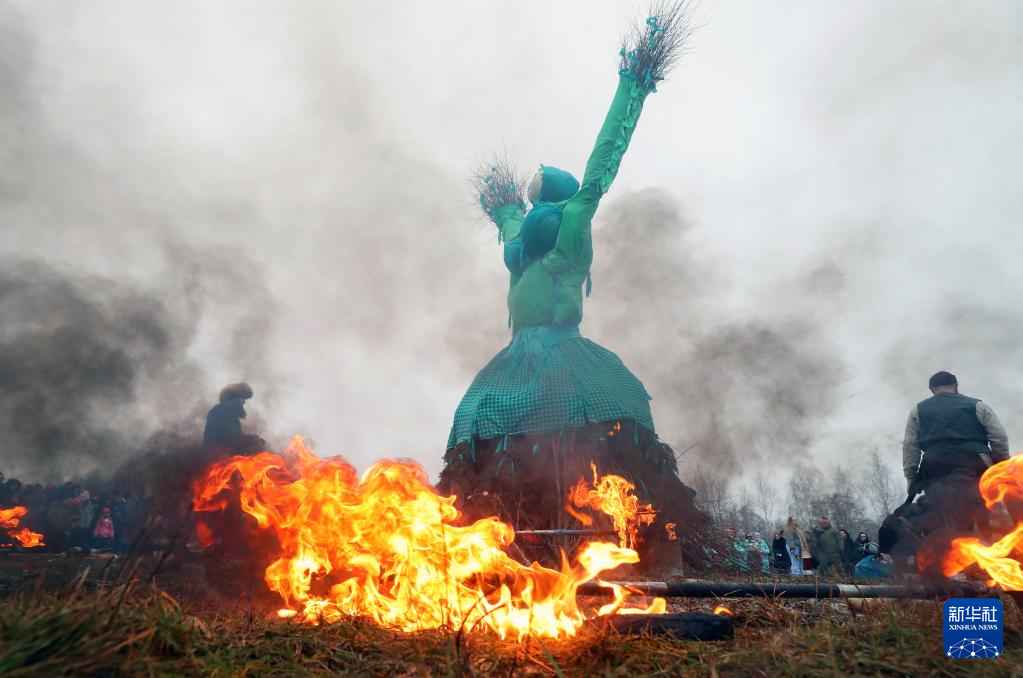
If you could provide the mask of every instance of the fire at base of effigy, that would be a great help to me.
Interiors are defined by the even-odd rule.
[[[285,603],[278,615],[311,623],[335,621],[347,617],[366,617],[383,626],[408,632],[436,628],[490,629],[505,639],[522,640],[531,635],[553,638],[574,636],[587,620],[615,614],[664,614],[666,601],[659,597],[643,608],[626,607],[627,592],[618,585],[597,579],[602,572],[640,560],[633,548],[637,526],[653,508],[639,505],[630,483],[615,476],[600,477],[594,466],[594,488],[588,488],[584,480],[573,488],[573,503],[610,513],[620,542],[594,541],[585,544],[571,563],[563,554],[559,569],[517,562],[504,551],[514,541],[514,528],[494,517],[466,524],[452,497],[441,496],[429,483],[423,468],[411,461],[381,461],[360,476],[342,457],[320,459],[297,435],[282,454],[265,452],[249,457],[237,456],[214,464],[195,486],[194,509],[201,514],[225,510],[233,502],[256,521],[260,530],[271,532],[280,548],[265,571],[265,582]],[[610,591],[613,600],[593,611],[583,611],[577,602],[578,587],[591,582]],[[207,529],[199,532],[209,545],[215,534]]]

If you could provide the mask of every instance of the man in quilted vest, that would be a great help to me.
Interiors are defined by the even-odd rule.
[[[977,522],[978,526],[986,524],[983,502],[977,486],[979,478],[991,464],[1009,459],[1009,448],[1007,434],[996,414],[985,402],[959,394],[957,379],[952,373],[941,371],[930,377],[929,387],[933,395],[913,408],[908,418],[903,445],[903,467],[910,495],[931,490],[930,494],[946,494],[951,498],[957,497],[964,511],[960,511],[963,521]]]

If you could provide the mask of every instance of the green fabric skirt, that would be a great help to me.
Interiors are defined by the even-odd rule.
[[[581,336],[577,328],[527,327],[519,331],[508,346],[496,355],[477,375],[457,408],[447,446],[448,450],[462,442],[553,431],[599,422],[630,419],[654,433],[648,394],[639,379],[630,372],[616,354]]]

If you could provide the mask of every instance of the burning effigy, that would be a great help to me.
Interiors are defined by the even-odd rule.
[[[622,48],[617,89],[580,181],[564,169],[543,165],[529,183],[504,159],[480,166],[472,180],[483,214],[496,226],[509,276],[508,307],[512,340],[475,377],[454,414],[439,489],[462,498],[464,511],[473,516],[497,515],[521,528],[564,529],[581,523],[563,497],[577,478],[588,475],[591,462],[632,482],[642,499],[658,507],[646,525],[650,535],[669,537],[668,524],[697,527],[701,519],[692,502],[693,492],[679,480],[675,452],[657,438],[646,389],[618,356],[580,334],[584,299],[591,291],[590,269],[593,258],[592,221],[602,198],[611,187],[638,123],[645,102],[679,59],[693,30],[688,6],[681,5],[649,17]]]

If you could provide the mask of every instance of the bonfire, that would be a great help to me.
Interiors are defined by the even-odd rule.
[[[195,486],[194,509],[200,513],[227,509],[231,500],[256,521],[259,529],[273,533],[280,548],[264,571],[266,583],[285,603],[278,615],[312,623],[365,616],[379,625],[407,632],[441,628],[491,629],[502,638],[522,640],[529,636],[573,637],[588,618],[615,614],[664,613],[667,603],[659,597],[643,609],[625,607],[626,592],[618,585],[597,579],[601,572],[640,560],[634,548],[637,525],[652,518],[653,506],[638,504],[632,484],[617,476],[600,476],[594,465],[592,489],[582,479],[571,491],[572,502],[607,513],[613,519],[620,543],[593,541],[585,544],[571,563],[564,555],[559,569],[515,561],[506,550],[515,538],[514,528],[493,516],[467,523],[455,505],[456,496],[442,496],[431,486],[422,467],[412,461],[380,461],[360,476],[342,457],[321,459],[296,436],[282,454],[264,452],[250,457],[236,456],[214,464]],[[588,616],[576,602],[578,587],[594,580],[611,591],[614,599]],[[208,545],[213,534],[203,531]]]

